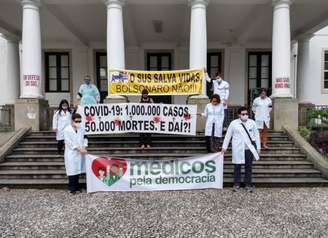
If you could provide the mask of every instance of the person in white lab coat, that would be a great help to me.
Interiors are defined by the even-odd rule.
[[[70,193],[74,194],[78,191],[79,181],[79,175],[85,172],[85,156],[87,153],[86,146],[87,148],[87,141],[84,137],[84,130],[81,126],[82,118],[80,114],[76,113],[72,115],[71,125],[67,126],[64,131],[65,145],[65,156],[64,154],[66,172],[69,181],[68,186]]]
[[[228,82],[224,80],[223,81],[222,75],[218,72],[217,71],[215,79],[212,80],[209,76],[207,72],[206,68],[204,69],[205,77],[206,81],[210,83],[212,82],[213,88],[213,94],[216,94],[220,96],[222,104],[224,105],[225,113],[225,118],[224,125],[226,128],[227,118],[228,120],[227,115],[228,102],[230,91],[230,86]]]
[[[221,102],[220,96],[216,94],[215,94],[210,98],[210,103],[206,105],[204,112],[202,115],[203,116],[207,118],[205,128],[205,133],[207,148],[208,153],[216,152],[219,151],[220,144],[222,136],[224,117],[224,107],[222,103]]]
[[[71,122],[71,112],[68,101],[64,99],[60,102],[58,109],[55,112],[53,116],[52,127],[53,131],[57,133],[56,134],[57,146],[58,154],[62,153],[62,150],[64,146],[64,130]]]
[[[241,178],[241,165],[244,164],[245,166],[245,174],[244,181],[246,190],[253,193],[252,178],[252,167],[253,159],[260,160],[259,155],[261,150],[261,146],[259,134],[256,124],[254,120],[248,118],[248,111],[246,107],[242,107],[238,109],[239,119],[232,121],[228,128],[223,144],[221,152],[224,154],[228,147],[231,140],[232,140],[232,162],[234,165],[234,183],[233,190],[236,191],[240,188]]]
[[[255,115],[255,119],[257,126],[257,127],[260,131],[260,137],[262,145],[264,149],[268,149],[267,143],[268,141],[268,130],[270,127],[270,113],[272,110],[272,100],[268,97],[267,96],[267,90],[265,89],[261,89],[260,96],[256,98],[253,102],[253,104],[252,109]]]

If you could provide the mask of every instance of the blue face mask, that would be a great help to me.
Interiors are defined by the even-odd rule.
[[[85,84],[89,85],[91,83],[90,80],[85,80],[85,82],[84,80]]]

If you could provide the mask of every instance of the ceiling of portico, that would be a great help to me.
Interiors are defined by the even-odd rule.
[[[147,43],[168,42],[180,45],[187,45],[189,37],[190,17],[190,7],[187,0],[127,0],[124,9],[124,28],[126,44],[132,46]],[[208,23],[208,41],[228,44],[254,42],[271,42],[272,27],[272,0],[211,0],[208,9],[207,19]],[[65,41],[78,40],[87,45],[93,42],[106,42],[106,7],[102,0],[42,0],[41,17],[42,35],[45,40],[54,41]],[[328,24],[328,0],[295,0],[291,8],[291,15],[292,35],[296,36],[314,29],[321,23],[323,27]],[[19,0],[0,0],[0,28],[17,35],[21,35],[22,23],[22,9]],[[162,29],[160,33],[155,32],[154,22],[160,25]]]

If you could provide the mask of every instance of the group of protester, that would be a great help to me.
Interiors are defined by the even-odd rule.
[[[252,164],[254,159],[258,160],[261,148],[268,149],[268,130],[270,126],[270,114],[272,107],[271,99],[267,95],[267,89],[262,89],[259,97],[254,100],[252,107],[255,117],[255,121],[249,118],[249,111],[245,106],[238,109],[239,118],[231,122],[229,126],[227,124],[227,113],[229,94],[229,83],[223,80],[221,75],[217,73],[215,79],[211,79],[205,70],[205,79],[212,84],[214,93],[204,111],[201,115],[206,118],[205,133],[207,149],[208,153],[219,152],[225,154],[232,139],[232,161],[234,165],[234,182],[233,191],[237,191],[240,187],[241,181],[241,165],[245,165],[245,175],[244,180],[246,191],[253,192],[252,179]],[[100,95],[96,86],[92,84],[89,76],[87,76],[78,93],[79,105],[72,111],[67,100],[62,100],[53,117],[53,129],[56,133],[56,138],[58,142],[58,153],[62,153],[64,145],[65,149],[64,155],[66,172],[69,180],[68,189],[74,195],[79,189],[79,175],[85,172],[85,156],[87,152],[88,141],[84,134],[84,129],[82,126],[82,117],[79,111],[80,106],[99,103],[100,101]],[[141,149],[151,148],[151,134],[143,132],[140,136],[140,145]],[[152,98],[148,96],[148,91],[144,89],[139,103],[153,103]],[[222,144],[223,127],[227,127],[226,135]]]

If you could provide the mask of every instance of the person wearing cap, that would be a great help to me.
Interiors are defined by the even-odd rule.
[[[80,87],[78,95],[78,97],[80,100],[80,105],[87,105],[96,104],[100,102],[100,94],[98,89],[95,85],[91,83],[91,79],[90,76],[87,75],[84,80],[84,82]]]

